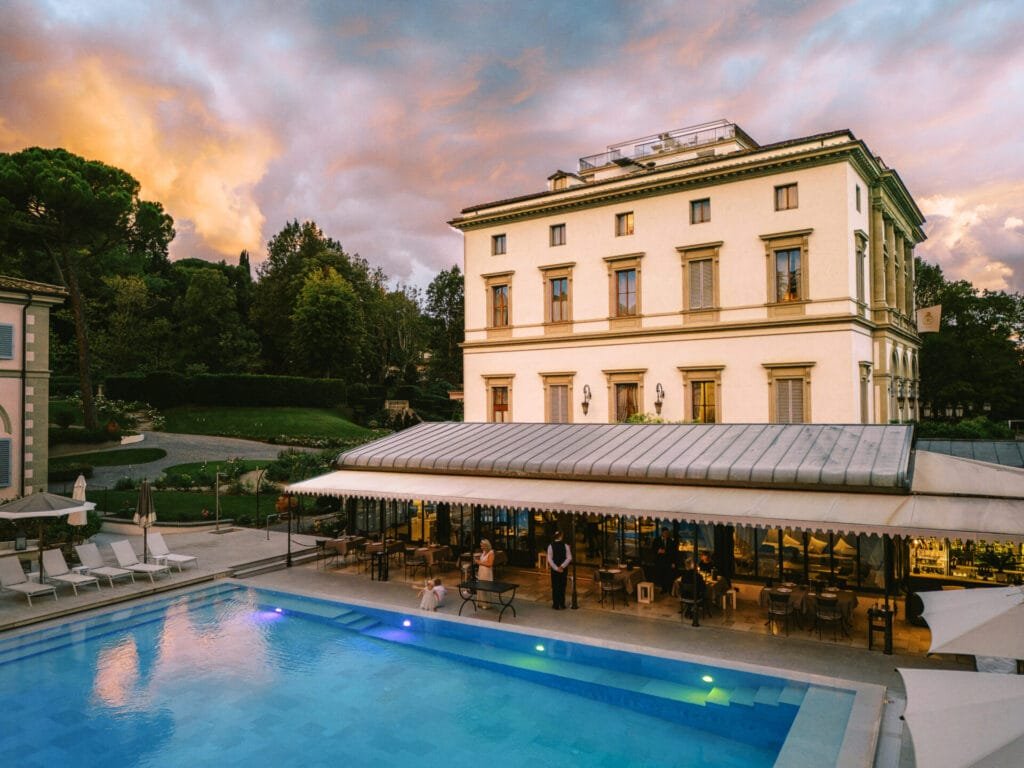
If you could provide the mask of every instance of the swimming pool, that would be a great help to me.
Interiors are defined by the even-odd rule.
[[[330,765],[517,766],[551,763],[594,766],[748,766],[837,764],[856,693],[846,689],[503,630],[416,613],[405,614],[223,583],[178,596],[168,597],[0,640],[0,754],[16,755],[19,768],[62,765],[89,766]]]

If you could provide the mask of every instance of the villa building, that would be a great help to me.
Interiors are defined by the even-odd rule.
[[[47,486],[48,472],[49,330],[50,308],[62,304],[67,294],[63,287],[0,276],[0,501],[14,499]]]
[[[685,423],[903,423],[918,418],[918,337],[914,322],[914,246],[923,240],[923,216],[898,175],[847,129],[761,146],[735,124],[719,121],[609,146],[607,152],[580,158],[577,172],[554,172],[545,191],[469,207],[449,223],[464,233],[465,293],[465,421],[609,423],[646,413]]]

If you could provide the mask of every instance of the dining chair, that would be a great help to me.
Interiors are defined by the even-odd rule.
[[[694,612],[697,611],[697,619],[701,618],[701,614],[706,612],[704,602],[694,591],[694,585],[685,578],[680,584],[679,589],[680,611],[681,616],[685,619],[694,617]]]
[[[837,640],[839,629],[846,635],[845,621],[841,610],[838,605],[838,597],[832,596],[818,595],[816,599],[815,612],[815,625],[818,630],[819,640],[822,636],[822,630],[824,626],[831,625],[833,632],[833,641]]]
[[[777,628],[780,623],[784,626],[787,637],[789,633],[789,626],[790,618],[794,613],[794,607],[790,601],[790,595],[770,592],[768,596],[769,598],[768,613],[768,624],[770,633],[773,623]]]
[[[615,593],[621,592],[625,604],[628,605],[628,596],[624,583],[616,579],[614,574],[606,571],[598,571],[598,576],[601,590],[599,603],[603,604],[606,596],[610,596],[611,602],[611,606],[614,610],[615,604]]]

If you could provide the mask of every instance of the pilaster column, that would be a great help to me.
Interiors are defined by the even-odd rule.
[[[883,248],[884,232],[884,223],[881,204],[872,204],[870,227],[870,242],[871,306],[875,308],[883,308],[885,303],[885,274]]]
[[[896,260],[895,245],[895,228],[891,219],[885,217],[884,221],[885,229],[885,254],[886,258],[885,269],[885,303],[888,308],[894,308],[896,304],[896,275],[895,264]]]
[[[894,260],[895,265],[896,293],[894,303],[899,314],[906,315],[906,262],[905,239],[903,233],[897,230],[895,234],[895,247],[893,252],[896,258]]]
[[[904,258],[907,272],[906,291],[906,312],[913,322],[916,315],[915,298],[916,276],[916,271],[914,259],[914,247],[913,242],[909,239],[904,240]]]

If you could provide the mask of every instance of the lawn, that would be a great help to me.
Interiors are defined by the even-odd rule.
[[[279,407],[271,408],[188,407],[170,409],[163,412],[165,419],[165,431],[175,433],[225,436],[267,441],[282,436],[337,439],[368,439],[376,435],[372,431],[357,425],[343,418],[337,410],[293,407]]]
[[[267,467],[273,461],[265,459],[237,459],[231,460],[185,463],[167,467],[164,471],[164,475],[189,475],[193,477],[203,474],[213,477],[215,472],[229,473],[234,469],[239,469],[243,472],[248,472]]]
[[[122,466],[146,464],[163,458],[167,455],[165,450],[157,448],[138,448],[120,450],[102,451],[77,454],[50,459],[49,465],[50,471],[58,470],[71,466],[86,464],[96,467]]]

